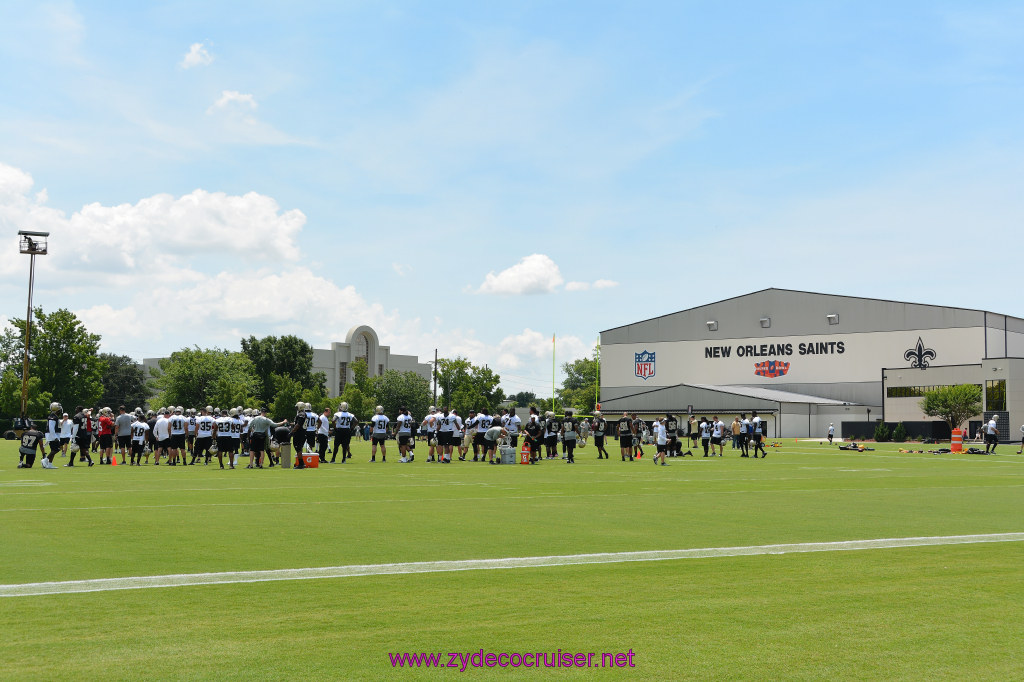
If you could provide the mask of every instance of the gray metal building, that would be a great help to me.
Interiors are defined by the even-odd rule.
[[[929,420],[919,410],[920,395],[926,387],[970,382],[982,386],[986,412],[998,415],[1001,435],[1018,439],[1024,407],[1024,319],[985,311],[771,288],[601,332],[601,405],[607,415],[627,410],[652,414],[665,411],[728,415],[755,409],[768,415],[770,434],[777,437],[818,437],[826,434],[829,423],[836,423],[883,419],[887,422]]]

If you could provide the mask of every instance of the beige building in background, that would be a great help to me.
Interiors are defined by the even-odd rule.
[[[392,352],[390,347],[380,345],[378,335],[370,326],[359,325],[350,329],[343,342],[333,342],[328,349],[313,349],[313,372],[323,371],[327,377],[326,386],[329,397],[337,397],[343,392],[345,385],[354,379],[351,366],[354,361],[361,358],[366,360],[370,376],[379,376],[389,370],[404,371],[412,371],[429,380],[432,378],[432,366],[428,363],[420,362],[417,356],[396,354]],[[141,364],[146,376],[150,376],[150,368],[159,369],[159,363],[162,358],[145,358]]]
[[[351,365],[354,361],[361,358],[366,360],[370,376],[379,376],[389,370],[414,372],[429,380],[432,378],[432,366],[428,363],[422,363],[417,356],[394,354],[390,347],[380,345],[376,332],[370,326],[360,325],[349,330],[344,342],[333,342],[328,349],[313,349],[313,371],[323,371],[327,378],[327,387],[330,397],[337,397],[343,392],[345,385],[353,380]]]

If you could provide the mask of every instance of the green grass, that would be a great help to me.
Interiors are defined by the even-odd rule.
[[[0,677],[7,679],[416,679],[449,676],[591,679],[1018,679],[1023,678],[1024,542],[983,544],[201,586],[0,599]],[[999,456],[900,454],[885,444],[872,453],[847,453],[815,444],[784,442],[764,460],[688,458],[657,469],[648,462],[597,461],[590,446],[571,467],[558,460],[535,467],[369,463],[365,444],[357,445],[355,462],[312,470],[222,471],[214,467],[108,467],[17,470],[13,443],[0,444],[0,583],[397,562],[711,547],[1024,531],[1024,457],[1004,445]],[[480,651],[635,652],[635,669],[538,669],[392,670],[387,652]]]

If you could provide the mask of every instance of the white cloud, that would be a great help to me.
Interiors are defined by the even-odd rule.
[[[234,90],[223,90],[220,97],[207,109],[207,114],[211,114],[220,109],[225,109],[232,105],[237,104],[243,108],[256,109],[258,105],[253,95],[239,92]]]
[[[0,227],[11,228],[11,235],[18,229],[50,232],[50,254],[37,264],[40,274],[50,273],[58,276],[53,281],[72,283],[77,275],[85,274],[94,285],[124,287],[132,277],[141,276],[151,285],[166,281],[182,285],[200,279],[199,270],[219,268],[238,262],[252,264],[296,261],[300,254],[297,238],[307,219],[299,210],[281,211],[275,199],[253,192],[241,196],[198,189],[181,197],[160,194],[142,199],[136,203],[106,206],[96,203],[86,205],[69,217],[41,202],[42,192],[32,195],[33,182],[30,174],[0,163]],[[0,249],[0,282],[24,270],[11,260],[17,257],[17,248]]]
[[[605,289],[617,287],[619,283],[615,281],[606,279],[597,279],[593,284],[594,289]]]
[[[516,264],[496,274],[492,272],[488,273],[483,284],[478,288],[478,293],[491,294],[517,295],[551,293],[564,281],[556,263],[544,254],[532,254],[523,258]]]
[[[425,361],[437,347],[443,357],[463,356],[502,374],[502,386],[509,391],[530,390],[540,394],[550,385],[552,334],[528,328],[500,337],[511,325],[490,325],[472,315],[464,328],[452,323],[452,315],[417,317],[415,309],[390,307],[366,297],[353,286],[335,282],[306,266],[310,254],[300,249],[306,218],[299,210],[282,211],[272,198],[252,192],[242,196],[196,190],[179,198],[164,193],[120,205],[89,204],[69,215],[36,201],[39,196],[30,174],[0,163],[0,228],[10,235],[10,244],[0,246],[0,285],[22,293],[28,264],[18,251],[13,227],[51,232],[50,255],[37,261],[36,295],[41,305],[66,307],[78,314],[89,330],[101,335],[104,350],[140,358],[165,355],[181,347],[194,345],[236,348],[242,336],[295,333],[319,348],[343,339],[349,327],[368,323],[396,353],[415,354]],[[492,286],[500,288],[507,279],[532,278],[534,285],[549,290],[562,284],[556,265],[546,256],[535,254],[492,278]],[[557,338],[558,365],[589,353],[589,345],[568,334]],[[412,272],[412,266],[395,262],[394,271]],[[529,274],[536,264],[546,279]],[[19,314],[16,306],[2,312],[9,317]]]
[[[183,69],[187,69],[199,66],[206,66],[213,62],[213,57],[206,48],[203,43],[193,43],[179,64]]]
[[[409,265],[397,263],[392,263],[392,268],[398,276],[403,277],[410,273],[412,269]]]

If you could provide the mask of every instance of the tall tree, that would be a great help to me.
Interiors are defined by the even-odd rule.
[[[0,376],[0,417],[6,419],[20,416],[22,384],[20,375],[12,369],[7,369]],[[33,419],[41,420],[48,414],[51,401],[51,393],[41,390],[41,383],[38,378],[30,375],[28,385],[27,416]]]
[[[268,403],[274,398],[275,390],[274,375],[290,378],[295,381],[304,389],[324,388],[326,381],[325,372],[313,372],[313,348],[309,343],[293,335],[278,336],[268,336],[261,339],[251,336],[241,341],[242,352],[250,359],[260,383],[259,398]]]
[[[578,411],[589,413],[593,411],[596,403],[596,393],[598,378],[598,362],[595,348],[592,357],[581,358],[562,365],[562,369],[565,374],[561,389],[557,393],[563,407],[572,407]]]
[[[470,409],[478,410],[485,406],[491,411],[498,409],[505,396],[503,391],[499,386],[501,377],[488,368],[476,366],[463,357],[457,357],[453,359],[442,358],[438,360],[438,385],[441,390],[440,404],[456,410],[464,417]]]
[[[960,428],[964,421],[973,416],[980,414],[982,409],[981,392],[981,386],[973,384],[961,384],[963,385],[941,386],[924,394],[924,398],[920,402],[920,406],[924,415],[943,418],[950,426],[951,430]]]
[[[120,405],[125,405],[129,411],[135,408],[144,406],[153,392],[147,384],[147,378],[142,368],[129,356],[101,353],[100,358],[104,361],[105,369],[102,377],[103,393],[99,401],[102,405],[111,407],[115,409]]]
[[[513,400],[514,400],[517,407],[528,407],[532,404],[536,404],[537,400],[536,394],[532,392],[519,392],[508,397]]]
[[[455,394],[468,385],[470,378],[471,363],[465,358],[459,356],[453,359],[439,358],[437,365],[437,378],[440,394],[439,401],[441,405],[458,410],[460,414],[465,415],[464,407],[461,402],[457,403],[454,398]],[[463,393],[469,393],[468,389]]]
[[[414,372],[409,371],[401,372],[394,370],[387,370],[383,375],[374,378],[375,395],[378,402],[384,409],[385,414],[393,418],[397,413],[399,407],[403,405],[407,407],[414,418],[420,420],[426,415],[431,401],[430,381]]]
[[[259,382],[251,361],[245,354],[221,349],[202,349],[198,347],[177,350],[168,358],[160,359],[160,370],[155,372],[154,386],[159,392],[154,400],[161,405],[179,405],[189,407],[200,407],[208,404],[218,407],[229,407],[240,404],[251,405],[258,403]]]
[[[36,307],[29,351],[30,365],[29,375],[40,380],[41,391],[47,392],[66,407],[79,404],[86,405],[94,404],[103,393],[102,376],[104,369],[104,360],[98,355],[100,335],[90,333],[74,313],[62,308],[48,314]],[[20,349],[24,349],[25,319],[15,319],[12,323],[20,343]],[[13,369],[20,380],[22,367],[20,361],[5,358],[9,369]],[[11,336],[6,333],[0,345],[0,351],[9,350]]]

